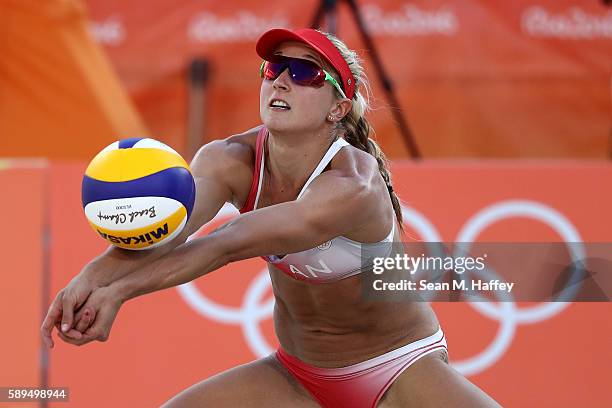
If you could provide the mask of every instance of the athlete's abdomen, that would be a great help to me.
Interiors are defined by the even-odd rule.
[[[379,301],[365,301],[362,294],[361,284],[362,278],[358,275],[332,283],[316,284],[296,280],[273,266],[269,266],[273,288],[276,299],[274,318],[276,334],[283,348],[291,354],[308,363],[323,367],[336,367],[348,365],[376,356],[434,332],[438,327],[438,323],[430,307],[425,302]]]

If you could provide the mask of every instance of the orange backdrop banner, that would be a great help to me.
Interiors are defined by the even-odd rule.
[[[50,403],[51,407],[157,406],[190,385],[226,369],[270,353],[277,346],[271,316],[273,301],[265,264],[258,258],[231,264],[202,279],[127,302],[119,313],[109,340],[78,348],[59,341],[48,356],[48,368],[40,358],[41,343],[37,329],[49,299],[65,286],[81,267],[104,249],[106,243],[90,230],[80,203],[80,187],[85,163],[55,162],[39,168],[10,167],[4,161],[0,176],[5,194],[0,202],[0,212],[6,233],[1,235],[6,271],[1,288],[3,335],[0,341],[0,350],[4,350],[0,370],[0,386],[30,386],[46,384],[70,389],[70,403]],[[612,193],[603,187],[612,181],[612,165],[592,162],[424,162],[420,164],[396,163],[393,167],[395,187],[403,201],[407,241],[459,241],[471,229],[477,242],[611,242]],[[612,336],[611,303],[507,303],[490,303],[497,312],[490,314],[474,303],[437,303],[433,305],[447,334],[452,365],[506,406],[577,407],[602,407],[612,405],[608,384],[608,363],[612,357],[608,342]],[[237,212],[225,207],[214,220],[199,232],[203,234],[235,216]],[[486,218],[490,221],[479,231],[473,229]],[[50,252],[45,256],[45,243],[49,243]],[[47,279],[51,287],[42,291]]]
[[[79,348],[58,342],[50,357],[50,385],[70,387],[71,403],[50,406],[98,407],[119,406],[143,407],[156,406],[188,386],[221,371],[268,353],[277,346],[271,319],[272,299],[265,266],[259,258],[229,265],[199,281],[127,302],[119,314],[108,342],[92,344]],[[454,241],[475,218],[494,208],[504,207],[508,218],[501,217],[478,234],[477,241],[563,241],[559,225],[571,226],[584,242],[610,242],[612,194],[601,187],[612,180],[612,167],[606,164],[545,162],[524,164],[513,162],[425,162],[421,164],[398,163],[393,167],[395,184],[404,202],[407,233],[415,239]],[[539,304],[505,304],[500,319],[491,319],[472,305],[465,303],[439,303],[434,305],[447,335],[453,364],[506,406],[572,407],[577,406],[609,406],[612,402],[607,390],[607,363],[612,357],[607,341],[612,335],[610,320],[611,303]],[[50,169],[50,222],[52,234],[51,293],[55,294],[93,257],[103,250],[105,243],[90,230],[80,207],[80,184],[85,165],[55,162]],[[235,212],[225,208],[214,221],[204,228],[204,232],[235,216]],[[31,252],[30,248],[15,248],[15,257],[26,258]],[[538,209],[554,215],[557,225],[538,213]],[[526,312],[527,306],[538,312]]]
[[[359,9],[398,95],[400,106],[404,111],[425,157],[606,157],[610,150],[609,137],[611,126],[612,10],[599,1],[555,0],[467,0],[459,2],[444,0],[358,0]],[[255,41],[268,27],[308,27],[320,2],[312,0],[289,4],[281,0],[256,1],[222,2],[211,0],[147,1],[147,12],[143,14],[141,1],[88,0],[92,33],[107,52],[154,136],[166,141],[184,153],[188,96],[187,69],[193,58],[199,57],[208,60],[209,72],[206,93],[208,100],[203,140],[225,137],[258,124],[259,60],[254,50]],[[407,153],[394,121],[372,63],[372,53],[366,49],[345,2],[338,1],[338,35],[364,57],[376,98],[372,118],[379,140],[391,157],[405,157]]]
[[[40,347],[39,330],[43,310],[44,292],[48,291],[43,280],[44,267],[46,235],[45,222],[48,206],[46,199],[46,185],[48,172],[44,161],[0,160],[0,186],[2,193],[0,200],[0,219],[2,226],[0,237],[0,246],[3,260],[2,279],[0,286],[0,323],[2,327],[0,338],[0,387],[36,387],[41,385],[46,369]],[[36,407],[38,403],[20,403],[24,407]],[[5,405],[0,400],[0,406],[15,406],[7,401]]]
[[[136,111],[105,53],[93,40],[89,34],[85,8],[80,0],[47,0],[43,2],[32,0],[0,0],[0,107],[0,157],[43,157],[87,160],[97,153],[98,146],[110,144],[116,139],[144,135],[148,132]]]
[[[281,0],[258,1],[222,2],[211,0],[148,0],[146,13],[140,0],[48,0],[43,5],[34,0],[3,0],[0,4],[0,54],[0,156],[88,159],[96,152],[91,148],[120,138],[150,135],[169,144],[188,157],[191,153],[187,145],[188,122],[198,123],[193,114],[203,118],[204,127],[194,136],[201,141],[222,138],[258,125],[259,61],[253,47],[258,36],[270,27],[308,27],[320,2],[312,0],[289,4]],[[553,0],[469,0],[454,2],[447,0],[358,0],[360,14],[373,40],[422,153],[427,158],[475,157],[602,158],[610,154],[611,107],[612,10],[601,1]],[[394,159],[408,155],[373,65],[372,50],[367,50],[345,2],[338,1],[338,34],[365,59],[375,98],[371,119],[384,150]],[[203,104],[190,107],[189,66],[197,59],[207,62]]]

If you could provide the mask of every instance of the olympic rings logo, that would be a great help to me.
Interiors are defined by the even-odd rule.
[[[267,356],[274,351],[268,343],[260,329],[260,322],[272,317],[274,302],[273,297],[264,302],[263,296],[271,284],[267,268],[264,268],[252,281],[246,292],[241,307],[230,307],[211,301],[191,282],[177,287],[179,294],[191,308],[205,317],[222,323],[240,325],[245,339],[252,352],[259,357]],[[469,302],[472,308],[489,319],[498,321],[500,325],[495,338],[483,351],[467,359],[451,362],[455,369],[467,376],[479,373],[490,367],[502,357],[512,342],[518,325],[537,323],[550,318],[563,311],[571,303],[565,302],[551,302],[523,308],[519,308],[511,298],[500,302]],[[474,241],[482,231],[496,222],[506,219],[519,217],[535,219],[547,225],[557,232],[566,243],[572,243],[568,248],[573,258],[578,259],[584,257],[585,252],[581,236],[575,227],[562,213],[551,207],[536,201],[526,200],[504,200],[483,208],[466,221],[460,230],[454,242],[470,243]],[[405,223],[411,227],[427,242],[443,242],[440,233],[424,214],[408,205],[401,208]],[[237,213],[233,208],[228,205],[222,208],[217,217],[227,217]],[[495,273],[486,269],[479,273],[490,275]]]

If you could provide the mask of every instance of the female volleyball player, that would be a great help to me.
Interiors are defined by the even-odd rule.
[[[357,55],[336,38],[310,29],[292,31],[276,29],[266,32],[258,41],[256,51],[265,61],[261,67],[260,111],[263,127],[203,146],[191,165],[198,189],[194,213],[181,237],[158,249],[134,253],[112,247],[92,262],[57,295],[41,328],[44,340],[52,348],[51,330],[56,326],[61,339],[78,346],[94,340],[106,341],[118,310],[127,299],[187,282],[234,261],[263,255],[267,259],[276,303],[273,317],[280,347],[274,355],[240,366],[188,388],[168,402],[167,407],[235,406],[296,407],[407,407],[411,406],[468,407],[499,406],[489,397],[447,364],[445,339],[434,313],[425,302],[367,302],[362,298],[361,252],[383,257],[391,255],[391,242],[400,238],[401,213],[381,151],[369,137],[369,125],[364,115],[368,107],[366,78]],[[243,214],[204,237],[185,242],[186,238],[214,216],[226,201],[234,204]]]

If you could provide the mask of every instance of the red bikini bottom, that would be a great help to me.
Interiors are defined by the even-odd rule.
[[[440,328],[436,333],[426,338],[411,343],[374,358],[350,366],[338,368],[322,368],[309,365],[290,355],[281,348],[277,350],[276,357],[279,361],[311,394],[324,408],[374,408],[385,392],[402,372],[415,362],[424,356],[437,350],[447,350],[446,340]]]

